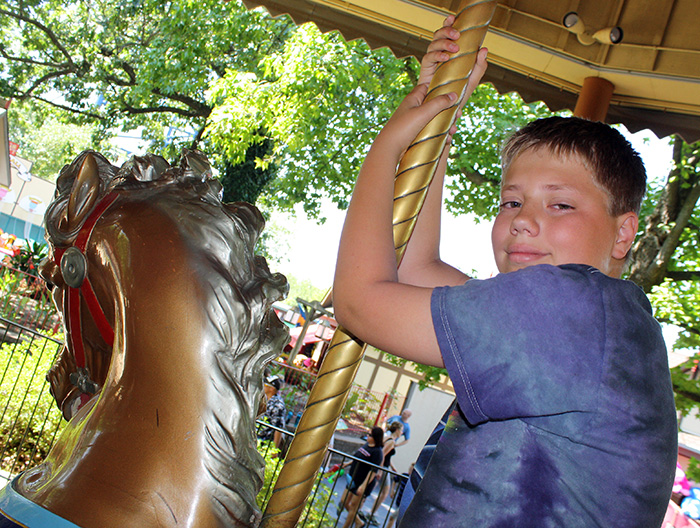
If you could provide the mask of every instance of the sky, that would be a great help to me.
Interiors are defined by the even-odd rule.
[[[329,219],[321,227],[312,220],[306,219],[300,205],[295,216],[278,213],[273,216],[273,221],[283,223],[291,232],[288,262],[278,264],[281,268],[272,270],[292,275],[298,279],[305,279],[324,291],[331,287],[342,225],[345,213],[330,204],[323,208],[323,215]],[[477,278],[487,278],[497,272],[491,249],[490,236],[491,222],[483,222],[476,224],[472,218],[467,216],[455,217],[448,213],[443,213],[443,220],[441,244],[441,255],[444,261]],[[622,130],[643,159],[650,179],[665,179],[670,169],[672,150],[667,140],[660,140],[650,132],[645,130],[633,135]]]

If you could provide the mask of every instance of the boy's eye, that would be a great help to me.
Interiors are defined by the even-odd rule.
[[[568,204],[564,203],[555,203],[557,204],[553,204],[552,207],[558,210],[569,210],[574,209],[574,207]]]
[[[521,203],[517,201],[513,200],[503,201],[499,206],[500,210],[507,209],[513,209],[521,207]]]

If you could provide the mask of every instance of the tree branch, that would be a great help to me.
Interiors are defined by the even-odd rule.
[[[673,387],[674,392],[694,402],[699,403],[700,403],[700,395],[689,392],[681,389],[675,385]]]
[[[73,69],[65,69],[48,73],[38,79],[34,82],[30,88],[23,92],[23,93],[18,99],[23,100],[29,97],[33,97],[32,92],[40,86],[50,79],[73,73]]]
[[[683,162],[683,141],[677,137],[674,142],[674,155],[675,166],[669,175],[666,185],[654,210],[646,219],[644,232],[637,240],[632,249],[632,258],[629,269],[629,279],[636,283],[648,293],[670,273],[668,269],[672,257],[678,247],[681,236],[691,220],[694,209],[700,197],[700,180],[692,182],[689,188],[682,190],[680,181],[684,178],[680,167],[688,164]],[[694,167],[690,167],[691,174]]]
[[[673,227],[664,241],[657,257],[657,262],[663,262],[664,268],[670,260],[678,245],[682,233],[690,219],[694,210],[695,206],[700,198],[700,181],[694,183],[674,221]]]
[[[5,50],[4,46],[0,46],[0,53],[3,57],[9,61],[11,61],[40,66],[56,68],[63,68],[67,66],[67,63],[51,63],[39,61],[28,58],[9,55]]]
[[[83,116],[102,121],[105,119],[104,116],[97,114],[76,109],[72,107],[56,103],[52,101],[43,98],[43,97],[31,95],[30,97],[35,100],[40,101],[54,107],[77,114]]]
[[[76,68],[72,58],[65,47],[61,43],[52,30],[37,20],[18,13],[14,13],[8,10],[0,9],[0,15],[5,15],[15,19],[23,21],[34,26],[44,33],[66,58],[69,65],[74,69]]]
[[[166,106],[148,107],[136,108],[125,104],[123,107],[123,111],[132,115],[137,115],[151,113],[173,113],[188,118],[192,118],[203,117],[198,114],[176,107]]]
[[[700,336],[700,330],[694,326],[689,325],[672,319],[668,317],[662,317],[658,315],[654,317],[658,320],[657,321],[661,323],[673,325],[681,328],[685,331],[696,336]]]
[[[695,281],[700,280],[700,271],[667,271],[664,276],[675,281]]]
[[[199,143],[201,140],[203,136],[205,129],[206,131],[207,122],[205,121],[204,123],[199,129],[191,144],[190,148],[194,150],[198,148]]]
[[[492,184],[493,182],[485,177],[481,174],[477,172],[468,172],[465,170],[463,168],[460,172],[467,180],[477,185],[481,185],[489,183]]]
[[[118,77],[110,75],[106,76],[105,78],[107,81],[122,87],[133,86],[137,85],[136,78],[136,74],[134,68],[130,64],[125,61],[118,61],[119,65],[129,78],[128,81],[123,80]]]
[[[189,96],[181,94],[169,94],[164,92],[158,88],[154,88],[150,91],[156,95],[182,103],[192,109],[197,114],[191,114],[195,117],[207,117],[211,114],[212,108],[209,106]]]

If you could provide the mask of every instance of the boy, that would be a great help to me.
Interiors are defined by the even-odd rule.
[[[377,137],[360,172],[342,234],[333,292],[336,318],[361,339],[383,350],[412,360],[448,368],[457,396],[458,408],[451,415],[418,490],[399,527],[621,527],[660,527],[670,497],[676,458],[676,420],[665,346],[647,299],[637,286],[619,279],[638,228],[638,214],[646,180],[643,164],[626,140],[609,126],[573,118],[552,118],[527,125],[505,147],[500,211],[493,226],[492,245],[500,275],[487,280],[472,280],[440,260],[438,252],[442,178],[447,164],[445,151],[400,268],[396,269],[391,223],[394,172],[401,155],[422,127],[439,112],[457,103],[455,93],[423,103],[427,87],[421,83],[407,97]],[[438,64],[455,51],[457,34],[449,17],[432,42],[423,61],[420,83],[428,82]],[[486,52],[481,50],[471,75],[466,97],[475,89],[486,68]]]

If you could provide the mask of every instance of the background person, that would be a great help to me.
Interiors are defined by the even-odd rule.
[[[401,421],[396,420],[390,424],[384,436],[384,443],[383,450],[384,458],[381,466],[397,472],[391,461],[396,452],[396,441],[401,435],[403,430],[403,426]],[[378,525],[375,515],[378,509],[389,494],[392,487],[392,480],[388,471],[379,471],[372,482],[379,485],[378,496],[374,503],[368,519],[370,525]],[[366,494],[368,497],[372,490],[371,488]]]
[[[404,409],[400,415],[395,415],[386,420],[387,429],[391,423],[400,422],[402,426],[402,433],[404,440],[396,443],[394,447],[399,447],[405,444],[409,441],[410,437],[410,426],[408,421],[411,417],[413,413],[410,409]]]
[[[374,427],[368,437],[367,442],[355,452],[353,456],[361,461],[354,460],[343,464],[340,469],[350,466],[350,470],[347,473],[347,485],[340,502],[340,512],[347,508],[348,515],[342,528],[350,528],[357,516],[357,512],[366,493],[367,487],[374,476],[376,470],[366,462],[379,466],[383,460],[383,440],[384,432],[381,427]]]
[[[264,390],[267,399],[266,408],[264,415],[266,421],[272,425],[281,429],[285,429],[287,410],[283,399],[279,393],[282,385],[282,381],[277,375],[269,376],[265,379]],[[263,427],[258,436],[263,440],[271,440],[277,448],[281,448],[283,440],[283,433],[269,427]]]

